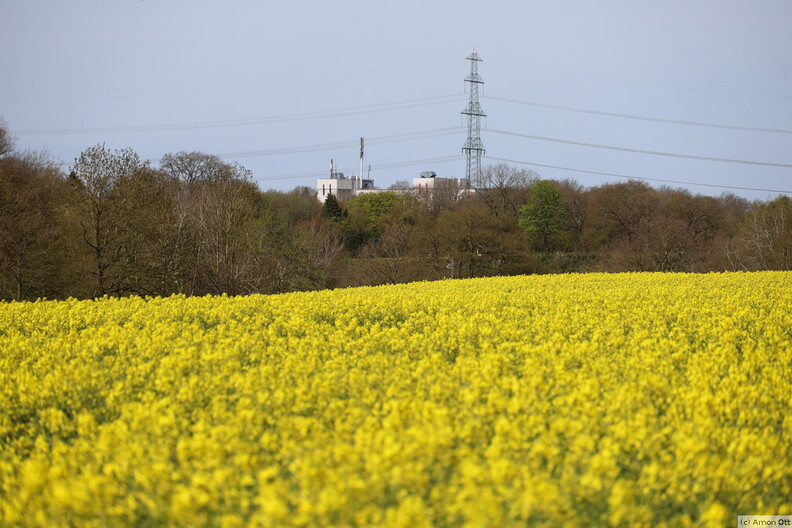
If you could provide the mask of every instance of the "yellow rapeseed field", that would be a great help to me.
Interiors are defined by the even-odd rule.
[[[507,526],[736,526],[737,514],[792,514],[792,272],[717,274],[595,274],[493,278],[267,296],[138,298],[0,304],[0,526],[293,526],[494,527]]]

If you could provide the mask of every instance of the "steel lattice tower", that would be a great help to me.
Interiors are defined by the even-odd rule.
[[[470,74],[465,80],[469,85],[469,102],[462,114],[468,116],[468,136],[462,150],[467,157],[466,176],[466,187],[470,189],[472,180],[476,187],[480,186],[481,170],[481,157],[486,152],[480,137],[481,117],[486,117],[479,102],[479,85],[485,84],[478,73],[478,62],[483,61],[474,48],[471,55],[466,58],[470,61]]]

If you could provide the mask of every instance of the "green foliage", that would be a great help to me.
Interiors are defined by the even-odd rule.
[[[112,150],[100,144],[83,151],[67,176],[44,155],[17,153],[8,129],[0,121],[0,299],[22,299],[136,295],[273,293],[332,287],[480,276],[575,271],[701,271],[792,269],[792,201],[788,196],[754,204],[735,196],[707,197],[633,181],[585,189],[576,183],[536,180],[533,174],[499,165],[486,170],[485,184],[476,193],[462,194],[455,182],[439,182],[431,195],[390,192],[365,193],[342,205],[333,194],[321,205],[311,187],[299,187],[290,192],[260,191],[246,168],[200,152],[166,154],[155,169],[130,149]]]
[[[334,221],[338,221],[342,219],[344,213],[335,195],[331,193],[326,198],[322,208],[321,215],[324,218]]]
[[[539,251],[548,252],[555,249],[553,237],[563,229],[568,215],[561,190],[554,182],[546,180],[540,180],[531,185],[528,203],[521,208],[518,223],[519,227],[525,231],[532,246]]]
[[[404,197],[396,193],[390,192],[383,192],[359,195],[349,202],[348,207],[350,215],[362,215],[365,219],[365,226],[373,233],[377,233],[379,229],[381,219],[396,207],[404,202]]]
[[[318,201],[314,190],[304,186],[300,186],[286,193],[272,190],[261,193],[263,199],[291,226],[301,223],[309,222],[321,214],[322,206]]]
[[[90,254],[91,263],[89,272],[93,279],[92,287],[94,295],[119,294],[130,291],[130,278],[134,275],[127,265],[138,258],[136,245],[133,239],[140,240],[140,233],[129,214],[146,210],[147,203],[140,204],[142,209],[134,207],[132,195],[143,189],[137,183],[137,174],[148,167],[132,149],[112,150],[100,144],[84,150],[76,161],[72,172],[79,194],[76,204],[77,214],[85,250]]]
[[[346,243],[349,249],[356,250],[369,241],[378,239],[382,231],[383,223],[391,213],[404,204],[404,196],[391,192],[382,192],[359,195],[347,203],[348,216],[343,220],[343,230]]]

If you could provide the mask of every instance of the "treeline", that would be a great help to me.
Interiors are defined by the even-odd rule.
[[[325,205],[324,216],[333,218],[347,249],[357,256],[347,284],[373,284],[497,275],[601,271],[611,272],[640,271],[693,272],[792,269],[792,200],[784,195],[768,202],[751,202],[731,194],[714,197],[694,195],[686,191],[667,188],[655,189],[637,180],[585,188],[573,180],[557,181],[542,180],[536,173],[502,165],[486,167],[480,187],[472,194],[461,193],[451,184],[431,194],[403,195],[385,193],[359,196],[340,210],[333,203]]]
[[[363,195],[341,205],[332,197],[322,207],[311,188],[303,187],[287,193],[259,190],[246,169],[208,154],[181,152],[164,156],[156,169],[130,149],[111,150],[99,145],[84,151],[67,174],[42,155],[15,152],[6,129],[0,126],[0,298],[7,300],[136,295],[270,293],[448,278],[535,273],[644,270],[701,272],[727,270],[792,269],[792,200],[783,196],[769,202],[750,202],[730,194],[715,198],[665,188],[655,189],[635,181],[585,189],[573,181],[547,181],[532,172],[501,165],[487,167],[478,191],[469,194],[439,180],[433,193],[382,192]]]

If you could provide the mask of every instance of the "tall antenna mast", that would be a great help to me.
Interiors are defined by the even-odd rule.
[[[362,136],[360,139],[360,161],[359,182],[358,189],[361,189],[363,186],[363,178],[364,156],[364,139]]]
[[[486,117],[479,102],[479,85],[485,84],[478,73],[478,63],[483,61],[474,48],[473,53],[466,58],[470,61],[470,74],[465,80],[469,85],[469,102],[462,114],[468,116],[468,136],[462,150],[466,157],[466,188],[471,189],[471,180],[478,187],[481,182],[481,158],[485,151],[480,135],[480,123],[481,117]]]

